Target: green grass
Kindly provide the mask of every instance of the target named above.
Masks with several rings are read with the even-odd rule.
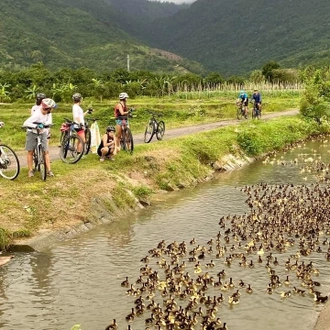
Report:
[[[150,116],[146,110],[149,109],[161,113],[167,129],[218,121],[228,119],[234,119],[236,114],[235,102],[237,97],[237,91],[217,91],[215,92],[203,92],[199,93],[195,92],[189,93],[189,98],[180,98],[181,93],[161,98],[140,97],[128,100],[128,106],[136,108],[134,116],[130,121],[130,125],[133,133],[143,133]],[[17,150],[23,150],[25,143],[25,131],[21,129],[22,124],[29,116],[32,104],[13,103],[11,104],[0,104],[0,121],[4,121],[5,125],[0,131],[0,138],[5,143]],[[300,100],[301,91],[265,91],[263,94],[263,113],[282,111],[291,108],[298,108]],[[91,106],[96,110],[90,117],[100,118],[98,122],[101,134],[110,123],[114,125],[113,107],[118,100],[105,100],[101,102],[91,99],[84,99],[82,107],[85,108]],[[53,116],[54,126],[51,130],[52,137],[50,141],[51,145],[57,146],[60,135],[60,127],[65,117],[72,118],[71,110],[72,104],[59,104],[59,107],[54,111]]]

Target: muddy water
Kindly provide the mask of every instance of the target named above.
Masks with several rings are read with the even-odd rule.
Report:
[[[111,225],[103,226],[80,237],[55,246],[42,253],[19,254],[9,263],[0,269],[0,329],[45,330],[65,330],[80,322],[82,330],[92,330],[103,329],[116,318],[120,329],[126,329],[127,325],[125,318],[130,312],[136,298],[126,294],[127,288],[121,287],[121,283],[127,276],[136,289],[139,285],[134,283],[140,274],[140,268],[146,265],[141,260],[164,239],[167,244],[186,241],[188,252],[198,245],[210,247],[206,244],[211,238],[215,240],[218,230],[220,217],[248,212],[245,195],[241,191],[242,187],[262,182],[271,184],[292,183],[296,185],[311,184],[315,180],[312,173],[301,171],[301,167],[322,156],[325,161],[329,161],[329,143],[312,142],[270,159],[267,163],[257,162],[252,165],[230,173],[223,174],[215,181],[177,193],[173,193],[167,201],[117,221]],[[307,293],[303,296],[293,293],[294,286],[306,290],[291,272],[284,271],[284,262],[298,250],[290,246],[284,253],[274,253],[280,264],[275,268],[283,284],[270,294],[265,291],[270,277],[265,266],[267,253],[262,256],[263,263],[257,263],[257,255],[248,255],[248,261],[253,260],[255,267],[241,266],[237,260],[229,265],[225,264],[225,258],[216,258],[214,254],[208,252],[202,264],[214,262],[216,267],[207,269],[203,267],[217,282],[217,273],[224,269],[226,273],[225,282],[231,277],[236,285],[235,289],[222,290],[211,286],[206,293],[211,296],[222,293],[226,300],[218,308],[217,315],[232,330],[239,329],[252,330],[312,329],[323,306],[314,302],[312,297]],[[304,259],[306,263],[313,261],[320,273],[312,279],[322,283],[318,290],[327,295],[330,291],[330,263],[325,260],[324,254],[315,252],[307,257],[300,257],[299,264]],[[137,330],[145,329],[145,319],[150,317],[150,311],[146,311],[143,316],[135,318],[131,328]],[[237,305],[228,305],[228,296],[239,289],[242,294]],[[252,286],[253,292],[249,294],[237,285],[241,279]],[[194,263],[187,262],[185,271],[195,278]],[[160,271],[158,263],[162,258],[150,258],[149,266]],[[283,298],[280,294],[289,290],[293,292],[290,298]],[[158,294],[153,298],[160,303],[165,299]],[[186,306],[186,301],[177,299],[179,305]],[[291,283],[286,285],[284,281],[289,274]],[[238,242],[229,242],[228,248]],[[294,159],[299,159],[299,164],[295,164]],[[196,243],[189,245],[194,238]]]

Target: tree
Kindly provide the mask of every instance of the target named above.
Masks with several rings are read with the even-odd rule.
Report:
[[[268,61],[262,68],[262,74],[268,82],[273,82],[274,77],[274,73],[273,71],[280,68],[280,66],[277,62],[273,61]]]

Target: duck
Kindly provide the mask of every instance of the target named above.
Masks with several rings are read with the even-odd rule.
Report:
[[[252,289],[250,284],[249,283],[247,289],[246,287],[246,291],[249,295],[250,294],[253,292],[253,289]]]
[[[121,286],[124,287],[129,287],[129,282],[128,277],[127,275],[125,279],[122,283],[121,281]]]
[[[116,319],[113,319],[113,322],[104,329],[107,330],[116,330],[118,329],[118,325]]]
[[[328,296],[322,296],[319,294],[314,294],[314,301],[317,303],[326,303],[328,300]]]
[[[287,298],[291,296],[291,291],[289,290],[290,291],[282,292],[281,291],[280,296],[283,298]]]
[[[297,288],[294,286],[293,288],[294,292],[303,296],[304,296],[306,291],[304,290],[300,290],[302,289]]]
[[[289,276],[287,276],[284,282],[285,285],[290,285],[291,281],[290,283]]]
[[[131,313],[128,314],[125,319],[126,319],[127,322],[133,322],[136,314],[134,309],[133,307]]]

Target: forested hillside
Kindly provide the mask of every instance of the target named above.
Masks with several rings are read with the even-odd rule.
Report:
[[[140,37],[156,47],[168,50],[204,64],[209,70],[228,75],[233,74],[245,74],[259,68],[268,61],[274,60],[287,67],[297,67],[301,65],[316,63],[330,64],[330,53],[329,49],[330,39],[330,0],[278,0],[274,1],[254,0],[198,0],[188,8],[180,11],[169,18],[156,20],[150,25],[144,27],[144,31],[138,30]]]
[[[87,67],[100,72],[106,70],[113,70],[127,67],[127,55],[129,55],[130,68],[136,70],[143,70],[171,72],[183,72],[190,71],[198,73],[204,72],[200,64],[177,57],[173,60],[161,55],[148,47],[145,43],[137,40],[118,27],[124,16],[118,14],[118,10],[110,4],[100,0],[1,0],[0,5],[0,27],[1,31],[0,44],[0,63],[2,68],[19,69],[37,62],[42,62],[48,67],[55,70],[59,68],[68,67],[72,68]]]

